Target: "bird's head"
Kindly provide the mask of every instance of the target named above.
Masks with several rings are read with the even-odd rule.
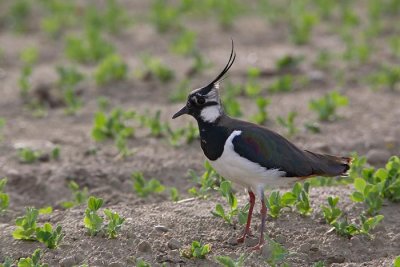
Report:
[[[219,85],[221,80],[233,64],[235,59],[236,55],[234,51],[233,40],[231,53],[227,64],[220,74],[211,82],[206,86],[193,90],[189,95],[187,99],[186,105],[182,108],[176,113],[171,117],[174,119],[184,114],[188,114],[199,120],[212,123],[216,121],[223,113],[223,110],[219,94]]]

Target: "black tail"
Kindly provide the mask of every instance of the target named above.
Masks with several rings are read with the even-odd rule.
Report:
[[[343,176],[347,175],[347,172],[350,168],[352,158],[348,157],[339,157],[330,155],[326,155],[314,153],[306,150],[306,154],[309,158],[311,162],[313,169],[313,174],[317,175],[326,176]]]

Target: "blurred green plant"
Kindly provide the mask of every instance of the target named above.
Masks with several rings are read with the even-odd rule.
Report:
[[[76,61],[80,63],[94,63],[99,61],[105,58],[109,55],[114,53],[115,49],[113,45],[107,42],[101,35],[100,30],[93,28],[88,28],[82,37],[68,36],[66,39],[65,52],[67,57],[72,60]]]
[[[337,116],[336,111],[339,107],[343,106],[347,106],[349,103],[349,101],[347,97],[341,94],[337,91],[332,91],[319,98],[320,99],[311,100],[309,104],[309,108],[314,111],[317,112],[319,120],[322,121],[331,121],[337,119]]]
[[[128,68],[127,64],[125,63],[119,55],[115,54],[110,54],[102,60],[97,68],[96,68],[94,76],[97,84],[102,85],[107,84],[118,81],[125,80],[127,76]]]
[[[294,136],[298,131],[298,129],[295,125],[294,121],[297,115],[297,112],[293,111],[292,111],[290,112],[289,112],[286,118],[284,118],[280,116],[277,117],[277,122],[283,127],[287,129],[287,136],[290,137]]]
[[[36,48],[32,47],[31,48],[27,48],[22,51],[20,55],[20,60],[21,60],[23,64],[18,82],[19,84],[21,95],[26,98],[28,93],[29,92],[31,88],[30,79],[33,69],[33,67],[37,61],[38,57],[38,51]]]
[[[20,267],[49,267],[49,265],[45,263],[40,263],[41,254],[41,250],[40,249],[36,249],[32,255],[32,257],[24,258],[20,258],[18,261],[17,266]]]
[[[88,191],[87,187],[85,187],[81,190],[79,185],[74,181],[70,181],[68,184],[68,187],[71,192],[73,196],[73,200],[71,201],[66,201],[61,203],[62,206],[67,209],[76,206],[80,205],[86,202],[88,198]]]
[[[7,178],[5,177],[1,179],[0,180],[0,215],[4,213],[7,209],[9,206],[9,195],[6,193],[5,193],[4,189],[7,183]]]
[[[190,247],[187,248],[180,251],[181,255],[182,256],[186,258],[194,258],[203,259],[207,256],[206,255],[210,253],[211,249],[211,245],[209,244],[205,244],[204,246],[201,242],[197,241],[193,241]]]
[[[140,172],[135,172],[133,173],[132,174],[132,179],[134,183],[133,186],[134,191],[141,197],[145,198],[151,194],[156,193],[160,193],[164,191],[165,187],[156,179],[145,180],[144,175]]]
[[[270,105],[271,101],[269,98],[259,97],[257,97],[255,101],[258,109],[258,113],[257,113],[251,117],[251,120],[258,124],[262,124],[266,123],[269,117],[268,115],[267,108]]]

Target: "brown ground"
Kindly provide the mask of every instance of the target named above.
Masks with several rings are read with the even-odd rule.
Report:
[[[165,140],[149,137],[146,129],[138,129],[135,137],[128,145],[137,151],[131,158],[117,160],[112,142],[95,144],[90,136],[93,115],[97,109],[96,98],[101,95],[108,97],[112,106],[141,111],[161,109],[163,119],[175,126],[181,126],[193,120],[189,117],[175,121],[170,120],[171,115],[183,104],[170,104],[167,96],[191,65],[189,60],[170,54],[168,44],[173,38],[168,35],[159,35],[150,24],[138,23],[112,39],[132,70],[140,64],[138,55],[144,50],[160,58],[176,72],[176,82],[165,84],[156,81],[142,82],[131,76],[128,81],[98,89],[93,81],[85,81],[83,94],[84,106],[76,116],[65,116],[63,109],[51,109],[45,118],[35,118],[24,107],[20,99],[17,81],[21,67],[17,55],[26,46],[40,47],[40,60],[33,74],[33,86],[56,81],[55,65],[63,61],[63,41],[50,39],[34,27],[28,34],[16,35],[4,28],[0,29],[0,45],[5,53],[5,59],[0,64],[0,117],[6,118],[7,124],[4,130],[4,142],[0,144],[0,177],[6,176],[9,180],[5,191],[10,194],[11,204],[8,212],[0,217],[0,263],[6,255],[15,259],[28,256],[39,246],[45,253],[43,260],[53,266],[69,266],[86,263],[90,266],[132,266],[139,256],[157,267],[164,261],[173,266],[203,266],[216,265],[214,256],[223,255],[238,256],[246,251],[246,245],[232,245],[232,238],[240,234],[241,228],[228,225],[210,214],[216,203],[225,203],[216,193],[207,200],[195,199],[180,203],[171,202],[167,194],[141,199],[132,191],[130,175],[134,171],[142,171],[146,177],[155,177],[167,186],[176,186],[184,198],[190,197],[185,191],[194,185],[188,178],[187,169],[201,171],[204,158],[197,142],[174,149]],[[321,124],[322,134],[312,134],[302,131],[292,140],[301,147],[319,152],[346,155],[354,151],[370,157],[370,163],[380,165],[400,150],[400,109],[398,92],[373,92],[363,80],[364,75],[379,62],[392,60],[384,49],[372,55],[371,63],[355,68],[337,64],[327,71],[320,71],[312,67],[315,51],[326,48],[336,52],[344,51],[339,37],[322,27],[318,28],[309,46],[294,46],[287,41],[287,30],[273,27],[262,19],[248,16],[238,20],[231,31],[222,31],[214,21],[188,22],[190,28],[198,32],[199,48],[215,65],[203,74],[195,77],[191,83],[193,88],[203,85],[215,75],[225,63],[230,49],[230,38],[235,40],[237,59],[228,79],[234,83],[244,83],[246,69],[255,66],[265,69],[273,69],[275,60],[288,53],[304,55],[305,60],[300,67],[300,74],[310,78],[317,76],[307,86],[286,94],[267,95],[273,100],[269,108],[270,117],[284,116],[293,109],[299,113],[296,123],[301,129],[304,122],[316,119],[314,114],[308,108],[308,101],[334,89],[338,89],[350,98],[350,106],[339,109],[340,121]],[[348,197],[352,187],[312,188],[311,196],[314,213],[306,219],[292,212],[286,212],[277,220],[268,219],[266,231],[270,238],[281,243],[290,253],[286,261],[293,266],[310,266],[321,259],[331,266],[391,266],[394,257],[400,254],[400,205],[391,203],[386,204],[381,212],[386,218],[373,233],[376,239],[356,236],[350,240],[327,232],[330,227],[323,223],[320,206],[330,194],[341,196],[340,207],[346,211],[349,218],[357,217],[362,207],[351,202]],[[91,194],[105,199],[105,206],[122,214],[127,220],[118,239],[110,240],[103,237],[88,237],[83,226],[84,206],[66,210],[57,207],[60,202],[70,199],[67,181],[71,178],[88,187]],[[26,206],[44,207],[48,205],[56,206],[56,210],[50,215],[43,216],[41,220],[61,224],[67,236],[59,249],[49,250],[39,243],[13,240],[11,234],[15,226],[15,218],[23,213]],[[42,149],[49,143],[61,146],[61,160],[27,165],[18,163],[14,146],[21,143]],[[167,245],[173,238],[184,247],[196,239],[212,245],[212,251],[206,260],[190,260],[180,257],[178,250],[171,250]],[[253,252],[246,261],[245,266],[265,266],[265,256]],[[257,109],[251,100],[242,97],[240,101],[246,119]],[[342,87],[336,84],[333,73],[338,70],[344,71],[347,81]],[[85,151],[96,145],[100,150],[95,156],[85,156]],[[151,248],[143,252],[138,245],[147,241]],[[246,202],[246,195],[239,190],[240,206]],[[166,233],[155,230],[157,224],[169,228]],[[270,122],[267,127],[284,132],[277,124]],[[146,9],[146,5],[135,5],[136,11]],[[272,79],[261,79],[262,84],[267,85]],[[253,227],[259,226],[258,212]],[[85,67],[89,74],[91,67]]]

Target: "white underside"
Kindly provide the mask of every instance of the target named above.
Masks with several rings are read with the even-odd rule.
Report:
[[[239,154],[235,152],[232,141],[234,137],[240,135],[242,131],[236,130],[229,136],[225,143],[222,155],[216,161],[210,161],[211,164],[216,171],[225,178],[259,194],[267,187],[274,188],[289,184],[294,179],[288,178],[283,178],[285,172],[278,169],[267,169],[258,164],[240,156]]]

